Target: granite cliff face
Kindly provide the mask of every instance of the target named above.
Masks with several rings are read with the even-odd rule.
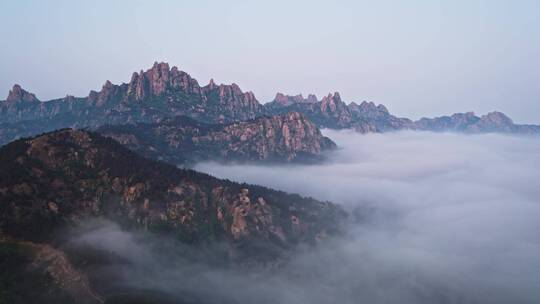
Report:
[[[331,203],[318,201],[261,187],[220,180],[204,174],[145,159],[131,152],[113,140],[94,133],[64,129],[29,139],[15,141],[0,148],[0,256],[9,248],[17,248],[24,251],[24,256],[28,263],[39,263],[39,252],[51,255],[43,272],[39,272],[39,278],[59,276],[58,280],[51,279],[46,290],[59,290],[76,297],[95,292],[77,267],[86,263],[81,252],[65,257],[63,251],[62,231],[74,229],[89,219],[104,218],[119,223],[127,229],[144,230],[157,235],[167,236],[188,244],[224,242],[228,248],[225,258],[235,263],[266,263],[281,259],[289,251],[299,244],[314,244],[327,236],[338,233],[345,213]],[[95,298],[86,297],[90,303],[99,303],[99,296]],[[76,266],[71,264],[73,256],[81,259]],[[68,288],[58,282],[73,282]],[[30,254],[23,248],[34,248]],[[12,257],[18,260],[20,255]]]
[[[187,117],[178,117],[151,124],[140,123],[133,125],[105,126],[96,130],[102,135],[113,138],[130,149],[146,157],[165,161],[174,164],[188,165],[195,162],[207,160],[222,161],[275,161],[284,162],[321,160],[323,151],[334,149],[336,145],[328,138],[323,136],[317,127],[302,115],[295,112],[291,112],[279,116],[263,117],[248,121],[225,124],[210,124],[202,123]]]

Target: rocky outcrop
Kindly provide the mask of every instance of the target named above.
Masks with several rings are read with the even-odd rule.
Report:
[[[13,87],[10,91],[6,99],[6,102],[11,103],[19,102],[34,103],[39,102],[39,101],[34,94],[28,92],[21,88],[21,86],[16,84]]]
[[[318,102],[318,101],[317,97],[313,94],[309,94],[307,98],[305,98],[300,94],[294,96],[286,95],[281,93],[277,93],[273,101],[266,104],[265,105],[266,107],[271,108],[275,108],[284,107],[292,105],[296,103],[314,103]]]
[[[323,158],[323,152],[337,147],[331,140],[323,136],[317,127],[304,116],[295,112],[290,112],[286,114],[267,117],[260,117],[254,120],[222,125],[205,124],[186,117],[180,117],[153,124],[144,124],[113,126],[106,126],[96,130],[103,135],[113,138],[132,150],[140,154],[150,158],[166,161],[170,163],[186,165],[198,161],[208,160],[227,161],[276,161],[280,162],[305,161],[315,161]]]

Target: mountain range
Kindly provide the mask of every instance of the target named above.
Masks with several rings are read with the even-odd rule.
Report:
[[[320,100],[312,93],[305,99],[302,95],[290,96],[278,93],[273,101],[263,104],[258,101],[252,92],[243,92],[237,84],[225,85],[216,85],[212,79],[207,85],[202,86],[188,74],[165,63],[155,63],[149,70],[133,73],[130,82],[116,85],[107,80],[99,92],[92,91],[85,97],[68,96],[48,101],[41,101],[33,94],[15,84],[5,101],[0,101],[0,144],[4,144],[12,140],[62,128],[98,128],[105,125],[117,125],[141,123],[158,123],[169,118],[180,116],[186,116],[203,123],[222,124],[251,120],[261,116],[270,116],[296,112],[303,114],[319,128],[352,129],[365,133],[372,132],[385,132],[398,130],[453,131],[476,133],[489,132],[498,132],[528,134],[536,134],[540,132],[540,126],[514,124],[512,120],[502,113],[496,111],[479,117],[471,112],[433,118],[424,118],[414,121],[392,115],[384,105],[376,105],[372,102],[350,103],[343,102],[339,93],[329,94]]]

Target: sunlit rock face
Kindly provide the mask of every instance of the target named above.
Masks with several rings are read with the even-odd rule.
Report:
[[[337,147],[329,138],[323,136],[318,128],[301,114],[294,112],[281,115],[260,117],[253,120],[222,125],[201,123],[186,117],[180,117],[153,124],[142,124],[118,126],[106,126],[96,130],[101,134],[113,138],[134,151],[151,158],[162,160],[176,164],[189,164],[204,160],[227,161],[253,161],[286,162],[316,161],[323,159],[323,153]]]

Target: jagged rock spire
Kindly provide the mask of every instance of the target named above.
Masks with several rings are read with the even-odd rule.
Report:
[[[34,94],[30,93],[23,89],[22,89],[20,85],[16,84],[15,84],[12,89],[13,90],[10,90],[8,95],[6,99],[7,102],[39,102],[39,101]]]

